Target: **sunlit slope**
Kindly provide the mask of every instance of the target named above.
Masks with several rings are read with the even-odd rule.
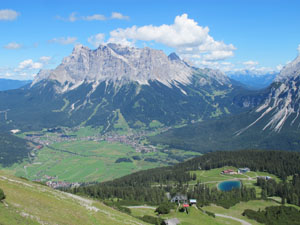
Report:
[[[122,213],[104,205],[102,203],[89,199],[54,190],[39,184],[30,182],[20,178],[17,178],[5,172],[0,171],[0,186],[3,190],[6,196],[4,203],[0,203],[1,212],[0,220],[0,224],[5,224],[9,225],[18,224],[70,224],[74,225],[91,224],[128,224],[132,225],[137,224],[146,224],[130,216]]]

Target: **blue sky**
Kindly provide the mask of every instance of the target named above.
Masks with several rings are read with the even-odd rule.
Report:
[[[159,0],[120,1],[114,0],[107,1],[97,0],[59,0],[32,0],[22,1],[11,0],[0,3],[0,27],[1,31],[0,46],[0,78],[31,79],[41,69],[49,69],[54,68],[61,62],[62,58],[70,54],[74,46],[79,43],[94,49],[100,43],[111,41],[138,47],[148,46],[154,48],[163,50],[168,54],[175,51],[183,58],[196,66],[218,68],[226,72],[231,71],[240,71],[247,69],[261,73],[279,69],[289,61],[293,60],[298,54],[297,50],[300,43],[300,1],[294,0],[186,0]]]

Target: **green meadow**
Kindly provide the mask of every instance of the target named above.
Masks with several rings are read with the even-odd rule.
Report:
[[[37,152],[35,157],[30,160],[26,160],[22,164],[14,165],[10,168],[14,170],[16,176],[25,177],[31,180],[39,180],[46,181],[45,177],[48,176],[57,177],[54,180],[73,182],[105,181],[120,177],[137,171],[175,163],[185,157],[191,157],[193,153],[191,152],[186,152],[174,149],[167,152],[163,152],[159,151],[155,152],[143,153],[136,152],[132,147],[119,143],[110,143],[106,141],[71,141],[52,144],[43,148]],[[116,161],[121,158],[131,159],[131,162],[124,162],[116,163]],[[89,130],[82,130],[79,132],[83,135],[89,133]]]

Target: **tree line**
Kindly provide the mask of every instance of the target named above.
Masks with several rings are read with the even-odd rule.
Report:
[[[125,200],[131,200],[155,204],[159,204],[168,200],[166,196],[167,191],[172,196],[178,193],[187,194],[189,198],[198,198],[199,204],[204,205],[210,203],[215,203],[225,207],[229,207],[240,201],[246,201],[257,198],[254,189],[244,187],[230,192],[225,192],[219,191],[215,188],[210,188],[202,184],[192,186],[187,184],[197,178],[189,171],[202,170],[208,170],[225,166],[244,167],[248,167],[253,171],[264,171],[278,176],[288,184],[287,177],[300,173],[300,154],[294,152],[272,151],[246,150],[242,151],[213,152],[172,166],[156,168],[138,172],[110,181],[67,190],[77,194],[85,194],[95,198],[104,199],[117,198]],[[299,181],[295,178],[294,182],[297,186],[290,184],[286,190],[285,198],[290,200],[289,196],[295,197],[295,193],[299,197],[300,193],[290,190],[300,190],[298,186]]]
[[[260,179],[257,180],[257,185],[261,187],[262,189],[262,198],[272,197],[273,196],[277,196],[281,197],[282,204],[287,203],[300,206],[300,178],[299,174],[295,174],[292,178],[292,180],[288,182],[289,181],[285,181],[277,183],[276,181],[272,179],[268,180]]]

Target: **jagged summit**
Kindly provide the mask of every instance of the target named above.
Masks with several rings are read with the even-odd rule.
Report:
[[[293,61],[288,64],[281,70],[280,74],[276,77],[276,81],[281,82],[292,77],[296,77],[300,75],[300,55],[298,55]]]
[[[260,114],[258,118],[248,126],[240,131],[239,134],[245,131],[251,127],[263,121],[264,125],[262,129],[265,130],[269,129],[276,132],[280,132],[284,127],[291,129],[292,126],[297,130],[300,126],[300,75],[300,55],[296,59],[283,68],[275,82],[270,88],[269,96],[268,96],[263,104],[256,109],[256,112]]]
[[[174,52],[172,53],[167,57],[171,60],[181,60],[179,56]]]
[[[33,85],[44,79],[55,80],[62,84],[71,84],[76,87],[85,81],[90,82],[112,81],[118,83],[122,83],[130,81],[134,81],[140,84],[148,84],[148,80],[156,80],[168,86],[174,83],[178,82],[182,84],[186,84],[190,83],[190,77],[195,72],[193,68],[179,58],[177,55],[173,54],[169,57],[162,51],[149,48],[136,48],[109,43],[105,45],[100,45],[97,49],[92,50],[82,45],[75,46],[71,55],[63,59],[62,63],[55,70],[45,71],[41,71],[37,76],[32,85]]]

